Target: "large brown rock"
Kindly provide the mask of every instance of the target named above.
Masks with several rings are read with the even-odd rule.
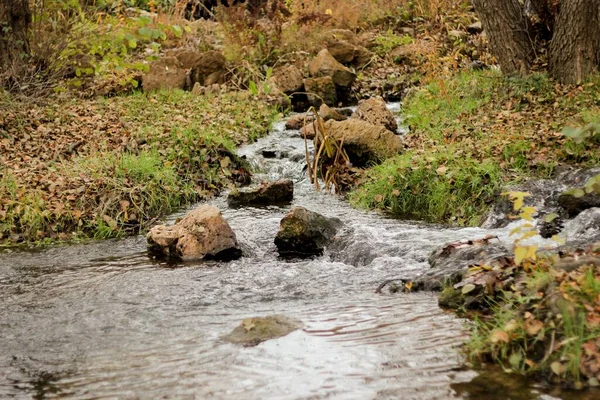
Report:
[[[304,83],[303,81],[304,77],[302,71],[293,65],[288,65],[274,71],[274,73],[271,79],[271,83],[275,85],[280,90],[284,93],[289,95],[295,92],[300,92],[304,91]]]
[[[225,82],[225,78],[227,73],[225,57],[220,53],[216,51],[209,51],[201,54],[195,64],[191,69],[190,73],[191,87],[197,82],[204,86],[209,86],[215,84],[221,84]]]
[[[165,57],[151,63],[150,65],[149,72],[142,77],[142,86],[145,91],[149,91],[161,89],[184,89],[186,82],[186,71],[176,57]]]
[[[319,109],[318,112],[319,116],[325,121],[331,120],[332,119],[338,121],[342,121],[346,119],[347,119],[347,117],[343,115],[335,108],[330,107],[325,104],[322,104]]]
[[[350,63],[353,61],[356,55],[356,46],[344,40],[338,40],[334,41],[330,41],[327,45],[327,49],[332,56],[339,62],[343,64]]]
[[[361,101],[358,106],[352,117],[368,122],[374,125],[378,125],[383,126],[391,132],[397,132],[398,128],[396,119],[394,115],[386,106],[385,101],[381,98],[374,97]]]
[[[277,205],[288,204],[293,200],[293,181],[288,179],[282,179],[275,182],[265,183],[258,187],[258,188],[246,191],[235,191],[230,193],[227,200],[229,205],[233,207],[246,206],[246,205],[255,206]]]
[[[152,228],[147,235],[149,250],[157,255],[186,260],[217,259],[233,259],[241,257],[241,251],[238,247],[236,235],[216,207],[209,205],[201,205],[187,215],[180,221],[172,226],[159,225]]]
[[[184,69],[190,69],[197,65],[203,57],[203,53],[194,49],[190,48],[179,48],[181,49],[176,49],[169,52],[168,55],[177,58],[181,64]]]
[[[279,230],[274,241],[281,256],[309,256],[322,254],[325,247],[332,241],[342,224],[341,220],[334,218],[327,218],[320,214],[310,211],[303,207],[297,206],[292,209],[281,221]]]
[[[317,77],[330,76],[335,85],[344,88],[350,88],[356,79],[356,74],[340,63],[331,55],[327,49],[323,49],[318,54],[309,64],[309,72],[311,77]]]
[[[355,118],[351,118],[344,121],[336,121],[332,120],[325,122],[325,126],[326,134],[343,143],[343,147],[351,162],[356,167],[363,167],[374,163],[378,163],[401,152],[403,148],[401,138],[388,130],[384,127],[371,124],[367,122]]]
[[[301,128],[306,124],[304,123],[309,124],[316,118],[312,115],[302,114],[297,114],[289,118],[285,125],[286,129],[295,130],[303,129]]]
[[[337,105],[337,94],[335,85],[333,79],[329,76],[322,76],[324,77],[309,78],[305,79],[304,82],[305,89],[307,93],[309,104],[317,108],[324,103],[330,106],[334,106]]]

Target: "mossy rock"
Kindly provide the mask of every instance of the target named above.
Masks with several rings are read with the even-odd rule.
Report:
[[[242,345],[246,347],[255,346],[262,342],[272,339],[274,339],[288,335],[290,333],[303,327],[303,322],[289,318],[283,315],[272,315],[264,317],[255,317],[244,319],[241,324],[230,333],[221,338],[227,342]]]

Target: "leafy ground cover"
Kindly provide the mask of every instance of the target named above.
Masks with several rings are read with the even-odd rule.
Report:
[[[600,83],[596,81],[580,86],[560,86],[541,74],[523,78],[505,78],[498,72],[490,70],[462,72],[449,79],[439,79],[412,93],[404,102],[405,122],[411,129],[406,138],[406,152],[370,169],[362,182],[351,195],[352,202],[359,206],[386,210],[397,216],[422,219],[434,222],[453,222],[460,225],[476,225],[487,208],[503,186],[532,176],[547,177],[560,164],[591,166],[600,164],[597,139],[577,143],[560,133],[565,126],[578,126],[600,121]]]
[[[253,101],[246,92],[199,96],[180,91],[173,91],[85,101],[68,97],[50,99],[41,104],[18,101],[4,94],[0,106],[4,111],[0,117],[0,238],[5,243],[73,238],[72,234],[104,238],[142,231],[153,220],[185,204],[210,195],[223,186],[248,181],[249,174],[242,161],[235,156],[235,146],[265,134],[277,113],[272,107]]]

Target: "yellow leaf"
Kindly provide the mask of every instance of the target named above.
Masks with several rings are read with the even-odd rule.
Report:
[[[526,257],[527,259],[536,260],[537,257],[536,254],[538,247],[537,245],[530,245],[532,246],[528,246]]]
[[[533,221],[533,218],[531,214],[525,212],[521,212],[518,216],[519,216],[519,218],[529,221]]]
[[[514,259],[515,265],[519,266],[522,262],[527,256],[528,250],[526,247],[521,246],[517,246],[514,250],[514,255],[515,255]]]
[[[326,9],[325,14],[328,15],[332,15],[333,13],[332,9]]]
[[[408,281],[410,282],[406,282],[404,286],[407,291],[410,291],[412,289],[413,283],[412,281]]]

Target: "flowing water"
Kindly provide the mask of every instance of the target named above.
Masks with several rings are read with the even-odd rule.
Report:
[[[480,398],[481,387],[469,382],[478,374],[463,367],[464,360],[457,347],[465,340],[465,322],[438,308],[435,293],[385,295],[374,291],[384,279],[416,277],[427,268],[427,257],[433,248],[445,242],[480,237],[488,232],[476,228],[459,230],[392,220],[377,214],[357,211],[336,196],[315,192],[304,173],[304,142],[295,131],[288,131],[278,122],[269,136],[239,150],[263,172],[256,178],[270,180],[286,177],[295,180],[295,204],[344,221],[345,226],[338,241],[322,256],[306,260],[279,260],[273,242],[280,221],[290,207],[229,209],[223,197],[212,201],[223,213],[237,235],[245,256],[227,263],[205,262],[169,264],[148,258],[144,237],[51,248],[34,252],[0,253],[0,398],[152,399],[157,398],[206,399],[421,399]],[[243,318],[281,313],[304,322],[304,329],[248,349],[224,342],[219,338],[233,329]],[[531,398],[532,389],[519,387],[520,398]],[[263,149],[276,150],[277,158],[263,158]]]

